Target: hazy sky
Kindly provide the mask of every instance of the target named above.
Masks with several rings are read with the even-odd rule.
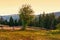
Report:
[[[60,0],[0,0],[0,15],[4,15],[13,14],[17,14],[19,10],[23,4],[28,4],[32,6],[32,8],[35,12],[35,14],[38,14],[43,12],[43,11],[47,13],[49,12],[53,12],[60,11]]]

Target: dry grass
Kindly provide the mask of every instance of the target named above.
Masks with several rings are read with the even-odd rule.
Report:
[[[56,33],[57,34],[52,34],[56,31],[51,31],[41,30],[37,31],[33,30],[34,31],[29,30],[21,31],[10,31],[2,30],[4,31],[0,31],[0,40],[60,40],[60,34]]]
[[[46,31],[48,30],[42,30],[39,28],[35,29],[37,28],[25,28],[28,30],[22,31],[21,31],[19,27],[15,27],[13,31],[13,28],[9,27],[4,27],[4,30],[0,30],[0,40],[60,40],[60,30],[52,30]]]

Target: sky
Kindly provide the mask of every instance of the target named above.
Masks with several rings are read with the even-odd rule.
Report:
[[[31,5],[32,9],[33,9],[35,14],[37,15],[42,13],[45,12],[45,13],[56,12],[60,11],[60,0],[0,0],[0,15],[5,15],[18,14],[19,10],[22,6],[22,5],[27,4]]]

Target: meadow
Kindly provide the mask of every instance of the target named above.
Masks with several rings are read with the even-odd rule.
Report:
[[[23,30],[25,31],[19,30],[13,30],[15,31],[7,30],[0,30],[0,40],[60,40],[60,30]]]

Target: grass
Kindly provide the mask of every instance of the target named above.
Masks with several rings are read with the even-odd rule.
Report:
[[[34,31],[30,30],[20,31],[12,31],[2,30],[4,31],[0,31],[0,40],[60,40],[60,31],[52,30],[48,31],[44,30],[38,30],[40,31],[32,30]]]

